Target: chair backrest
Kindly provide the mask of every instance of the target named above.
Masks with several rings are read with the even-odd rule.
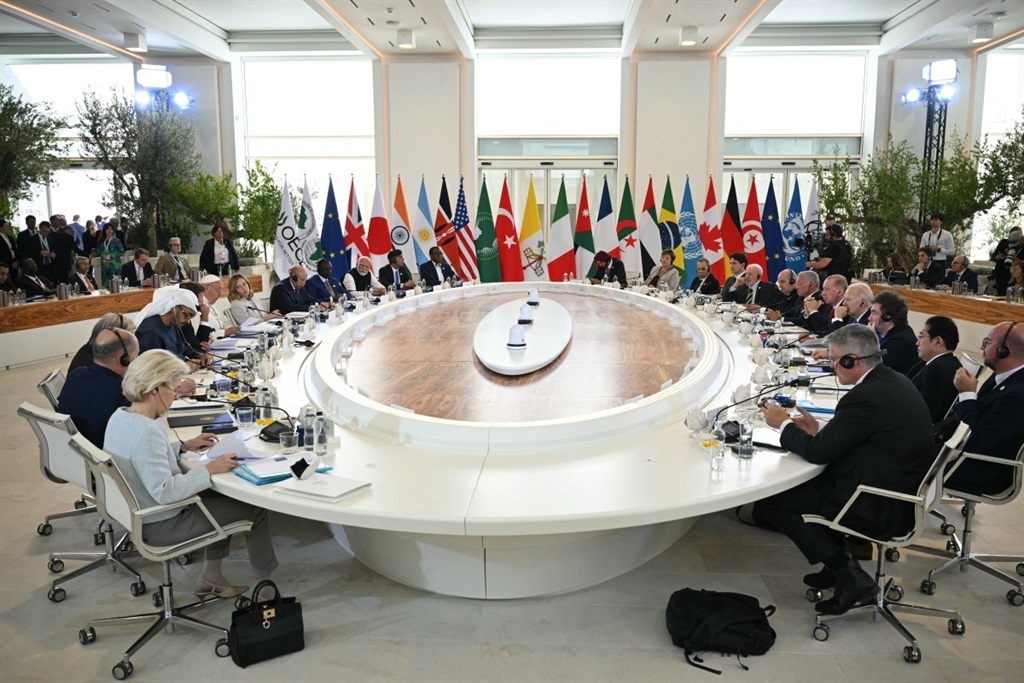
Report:
[[[965,423],[960,423],[954,432],[941,448],[927,471],[918,488],[917,495],[920,501],[915,507],[915,519],[913,528],[905,535],[893,540],[898,540],[902,546],[913,540],[925,527],[928,513],[941,499],[943,491],[943,475],[947,463],[959,456],[970,434],[970,427]]]
[[[967,493],[959,491],[947,490],[949,494],[959,498],[1000,505],[1012,502],[1020,494],[1024,484],[1024,445],[1023,443],[1013,461],[1005,460],[1005,466],[1013,468],[1011,483],[1005,490],[992,493]],[[968,459],[964,464],[968,465],[971,457],[987,457],[983,454],[965,452],[963,455]]]
[[[65,383],[65,376],[62,369],[58,368],[53,370],[37,385],[37,389],[45,396],[54,410],[57,410],[59,396]]]
[[[141,508],[138,501],[115,463],[108,453],[93,444],[81,434],[74,434],[67,443],[69,447],[91,472],[96,485],[96,502],[100,515],[109,521],[115,521],[132,532],[133,538],[141,539],[141,524],[138,529],[133,527],[137,520],[133,513]],[[137,542],[136,546],[140,548],[142,544]]]
[[[38,440],[40,453],[39,459],[41,471],[49,479],[57,483],[71,483],[88,490],[90,486],[88,471],[81,460],[68,446],[68,438],[78,433],[70,416],[58,413],[24,402],[18,408],[18,415],[24,418],[30,425]]]

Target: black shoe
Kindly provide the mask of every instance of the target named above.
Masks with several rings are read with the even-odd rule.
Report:
[[[831,589],[836,586],[836,582],[835,573],[826,566],[816,573],[805,575],[803,578],[803,583],[810,588],[820,590]]]
[[[861,567],[857,560],[851,559],[847,566],[835,571],[836,585],[834,594],[832,598],[818,602],[815,606],[816,611],[822,614],[838,615],[844,613],[853,607],[871,600],[877,595],[879,589],[873,578]]]

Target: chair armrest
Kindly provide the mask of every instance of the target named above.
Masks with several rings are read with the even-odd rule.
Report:
[[[200,498],[197,496],[190,497],[170,504],[154,506],[137,510],[133,513],[144,523],[147,517],[166,512],[185,508],[195,503],[200,503]]]
[[[874,542],[884,542],[884,539],[873,539],[857,531],[844,526],[840,523],[854,503],[862,494],[871,495],[903,501],[910,503],[919,503],[923,501],[919,495],[903,493],[861,484],[857,488],[841,509],[833,519],[828,519],[819,515],[803,515],[803,520],[807,523],[821,524],[846,534],[868,539]]]
[[[952,465],[942,478],[944,484],[963,463],[969,460],[981,462],[986,462],[998,465],[1002,465],[1013,468],[1020,468],[1024,465],[1021,461],[1017,460],[985,455],[977,453],[972,453],[964,452],[954,461]]]

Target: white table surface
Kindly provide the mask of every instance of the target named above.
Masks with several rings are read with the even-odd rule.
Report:
[[[527,304],[524,298],[499,306],[487,314],[479,323],[474,333],[473,344],[474,353],[483,365],[496,373],[513,376],[527,374],[547,366],[560,356],[572,338],[572,319],[568,311],[558,303],[549,299],[542,299],[539,305],[529,307],[533,317],[533,323],[522,325],[527,346],[520,348],[509,348],[510,329],[519,319],[520,309]]]

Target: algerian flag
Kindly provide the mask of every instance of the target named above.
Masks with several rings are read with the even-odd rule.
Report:
[[[564,178],[563,175],[550,229],[547,251],[550,256],[548,263],[548,275],[551,281],[559,282],[563,280],[575,271],[575,256],[573,248],[573,233],[569,215]]]

